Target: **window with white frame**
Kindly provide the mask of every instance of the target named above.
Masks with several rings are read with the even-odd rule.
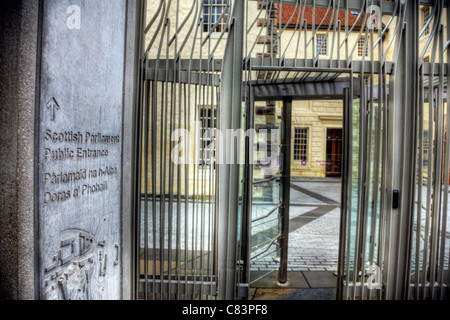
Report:
[[[226,31],[227,24],[229,13],[229,0],[204,0],[203,15],[203,32],[221,32]]]
[[[308,144],[308,129],[306,128],[295,128],[294,135],[294,161],[302,161],[302,164],[306,166],[308,158],[307,154]]]
[[[216,143],[216,137],[215,139],[217,124],[217,111],[214,107],[208,106],[200,106],[199,111],[200,132],[199,159],[199,164],[203,166],[207,165],[211,165],[215,164],[216,148],[215,141]]]
[[[360,37],[360,39],[358,41],[358,56],[361,57],[363,56],[367,57],[368,55],[368,49],[367,51],[368,43],[364,49],[365,37]]]
[[[317,35],[316,40],[316,53],[319,55],[327,55],[327,36],[325,35]]]

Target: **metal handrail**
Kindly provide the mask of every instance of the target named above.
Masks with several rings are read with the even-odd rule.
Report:
[[[272,178],[257,180],[255,180],[251,183],[254,185],[262,184],[268,182],[276,181],[278,180],[279,182],[280,177],[272,177]]]
[[[251,221],[253,223],[264,219],[268,217],[274,213],[277,209],[281,208],[282,204],[282,202],[280,202],[277,206],[273,208],[270,212],[265,215],[261,217],[259,217]]]

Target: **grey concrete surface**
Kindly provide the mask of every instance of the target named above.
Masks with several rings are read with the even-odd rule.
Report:
[[[35,298],[35,271],[34,267],[35,257],[34,226],[34,169],[35,113],[36,69],[38,38],[38,1],[31,0],[13,1],[2,1],[2,7],[0,14],[0,91],[0,177],[1,182],[0,199],[0,299],[17,299],[26,300]]]

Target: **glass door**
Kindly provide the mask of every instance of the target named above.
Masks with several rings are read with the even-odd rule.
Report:
[[[282,123],[281,118],[282,102],[269,101],[255,102],[254,111],[254,159],[250,167],[252,171],[251,180],[251,208],[249,212],[251,216],[250,227],[250,283],[278,268],[278,254],[280,234],[280,216],[281,200],[280,173],[281,137]]]

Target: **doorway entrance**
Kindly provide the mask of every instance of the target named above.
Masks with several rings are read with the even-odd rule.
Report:
[[[334,177],[341,177],[342,159],[342,129],[327,129],[326,152],[326,175]]]
[[[332,300],[336,298],[337,269],[338,269],[341,186],[341,176],[343,144],[343,101],[338,99],[331,100],[293,100],[285,125],[278,125],[284,130],[290,130],[291,136],[284,150],[291,150],[290,156],[282,153],[279,158],[289,158],[290,176],[286,181],[290,197],[284,198],[282,192],[273,207],[288,207],[283,210],[271,210],[272,222],[271,235],[263,246],[269,254],[251,257],[250,298],[255,300],[264,299],[309,299]],[[280,235],[283,222],[288,225],[287,232],[288,243],[287,256],[284,267],[286,274],[281,276],[278,267],[283,268],[282,245],[281,241],[272,243],[272,247],[267,247],[277,234]],[[273,103],[276,108],[272,114],[274,119],[284,120],[282,109],[286,107],[282,102]],[[268,104],[266,100],[255,104],[255,123],[261,120],[260,106]],[[253,186],[253,197],[257,196],[256,189],[270,182],[261,180]],[[252,234],[261,228],[260,224],[256,225],[258,219],[254,219],[256,223],[251,225]],[[278,190],[286,190],[279,178],[276,182]],[[252,214],[260,208],[259,204],[253,202]],[[284,276],[286,280],[283,284],[280,280]],[[287,136],[284,131],[280,136]],[[256,243],[253,237],[252,245]]]

